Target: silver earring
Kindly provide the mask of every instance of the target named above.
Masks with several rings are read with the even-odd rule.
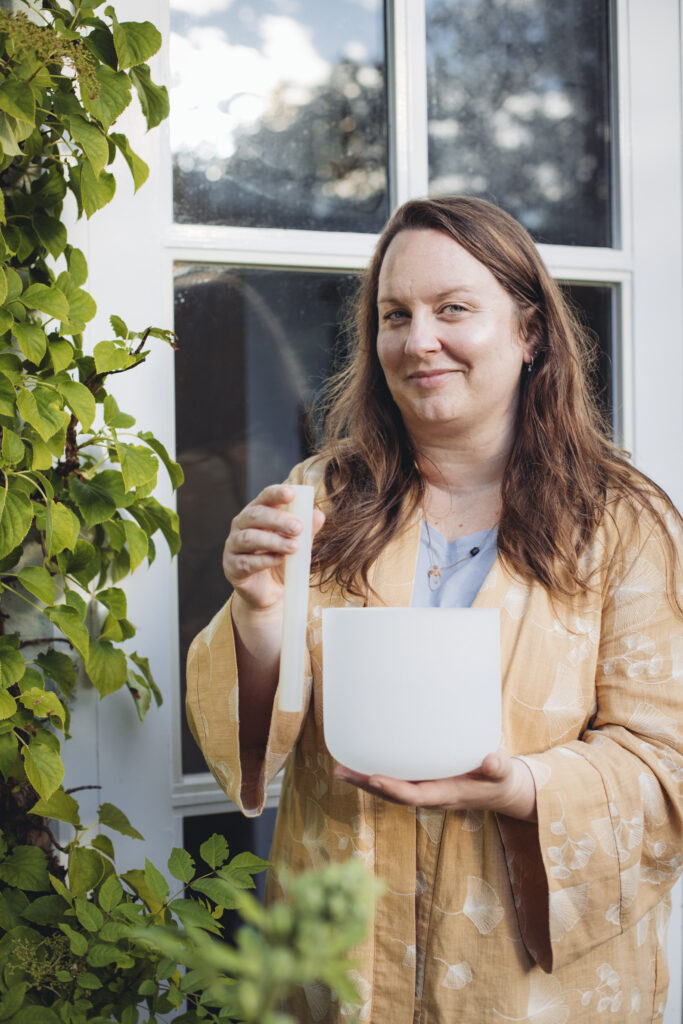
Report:
[[[534,364],[535,358],[533,354],[531,358],[531,359],[527,365],[527,373],[531,373]]]

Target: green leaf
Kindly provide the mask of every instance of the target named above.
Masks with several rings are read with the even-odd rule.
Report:
[[[11,157],[23,155],[19,142],[17,129],[18,125],[16,120],[11,117],[4,112],[0,112],[0,148],[5,157]]]
[[[72,478],[69,484],[72,495],[78,506],[87,524],[93,526],[106,520],[115,512],[117,505],[109,490],[102,486],[98,476],[91,481]]]
[[[74,896],[84,896],[98,884],[104,873],[104,863],[99,853],[95,850],[84,847],[76,846],[71,849],[69,857],[68,877],[69,881],[69,887]]]
[[[52,925],[56,924],[63,913],[65,908],[64,900],[59,896],[54,894],[39,897],[31,901],[27,908],[22,913],[22,917],[31,922],[40,925]]]
[[[144,871],[137,869],[131,869],[120,876],[135,892],[153,914],[158,912],[161,908],[163,904],[152,895],[146,880]]]
[[[92,973],[87,971],[78,975],[77,982],[78,987],[87,990],[96,990],[102,988],[102,983],[97,976]]]
[[[55,373],[57,373],[69,367],[74,358],[74,349],[71,343],[64,339],[59,339],[48,343],[48,349]]]
[[[0,735],[0,772],[6,780],[9,780],[15,766],[18,749],[18,741],[14,732],[11,732]]]
[[[44,313],[51,317],[60,320],[68,321],[69,315],[69,307],[67,298],[61,290],[55,285],[50,286],[38,283],[33,283],[18,298],[27,309],[34,309]]]
[[[67,924],[63,922],[58,926],[62,932],[66,935],[69,941],[71,952],[76,956],[82,957],[86,954],[88,947],[88,939],[81,933],[76,931]]]
[[[61,726],[63,727],[65,716],[65,709],[54,692],[40,689],[36,687],[31,687],[20,694],[20,702],[37,718],[55,718],[59,720]]]
[[[33,520],[33,515],[31,503],[27,496],[19,491],[10,489],[6,494],[4,505],[0,511],[0,557],[8,554],[21,544],[29,529]]]
[[[57,218],[39,210],[32,215],[32,225],[39,240],[55,260],[59,257],[64,250],[67,243],[67,232],[63,223]]]
[[[29,781],[41,798],[47,799],[58,789],[64,776],[64,766],[60,755],[43,744],[34,742],[23,748],[24,767]]]
[[[116,906],[120,903],[123,897],[123,888],[119,880],[116,875],[109,875],[101,885],[98,892],[98,900],[103,910],[108,913]]]
[[[4,304],[6,300],[7,294],[7,281],[4,268],[0,267],[0,305]],[[3,207],[3,213],[4,211],[4,205]]]
[[[152,81],[149,67],[143,64],[132,68],[129,73],[137,92],[142,110],[145,117],[148,129],[155,127],[168,116],[170,108],[168,94],[166,87],[157,85]]]
[[[72,278],[74,284],[78,289],[84,284],[87,279],[88,274],[87,261],[82,251],[77,248],[69,248],[67,255],[67,266]]]
[[[97,177],[89,163],[85,161],[80,168],[80,191],[83,208],[88,219],[97,211],[109,203],[115,194],[116,184],[114,176],[110,172],[102,171]]]
[[[22,353],[32,362],[37,365],[41,362],[47,348],[47,337],[43,328],[39,325],[26,322],[27,323],[15,323],[12,332],[16,338]]]
[[[77,919],[83,928],[88,931],[93,932],[101,928],[104,922],[103,916],[100,910],[96,907],[94,903],[88,901],[83,897],[77,897],[74,902],[74,907]]]
[[[49,878],[51,884],[54,889],[67,903],[71,904],[73,900],[72,894],[71,894],[62,881],[50,873]]]
[[[5,267],[5,271],[7,283],[7,292],[6,303],[16,299],[21,295],[23,288],[23,282],[21,277],[16,270],[10,267]]]
[[[54,502],[48,502],[47,509],[47,520],[46,543],[48,554],[51,557],[66,549],[71,550],[75,547],[80,530],[80,523],[77,517],[67,505]]]
[[[24,445],[20,437],[7,427],[3,427],[2,442],[2,457],[4,462],[10,465],[15,465],[21,462],[24,456],[25,450]]]
[[[171,510],[164,508],[156,499],[149,497],[139,501],[130,507],[130,513],[138,519],[140,512],[151,525],[151,529],[145,532],[153,533],[157,529],[161,529],[172,555],[177,554],[180,548],[180,539],[178,529],[178,515]],[[141,522],[143,529],[145,529],[145,522]]]
[[[121,318],[116,315],[110,315],[110,323],[116,337],[120,339],[127,339],[129,334],[127,326]]]
[[[18,647],[18,636],[12,635],[0,638],[0,684],[6,687],[18,682],[24,678],[26,671],[26,663],[22,654]]]
[[[16,394],[13,384],[5,377],[0,375],[0,414],[11,417],[15,416],[16,402]]]
[[[169,903],[169,908],[178,918],[183,926],[201,928],[215,934],[221,934],[221,929],[210,912],[196,900],[188,899],[177,899]]]
[[[125,618],[127,611],[127,602],[125,592],[119,588],[111,587],[97,592],[95,596],[99,602],[109,609],[116,618]]]
[[[229,851],[227,842],[224,836],[214,833],[200,846],[200,855],[205,862],[213,869],[221,865],[228,859]]]
[[[184,482],[184,475],[181,466],[170,457],[165,447],[161,442],[157,440],[151,432],[141,432],[137,435],[160,457],[166,468],[174,491]]]
[[[94,396],[88,388],[82,383],[70,379],[68,380],[58,380],[57,386],[72,412],[80,422],[84,431],[88,431],[93,423],[96,412],[96,404]]]
[[[7,690],[3,689],[0,692],[0,720],[5,720],[10,718],[16,713],[17,707],[16,700]]]
[[[225,909],[234,909],[238,907],[240,903],[240,894],[235,888],[223,879],[215,878],[205,878],[196,880],[191,883],[191,888],[195,891],[199,892],[207,896],[215,903]]]
[[[13,75],[6,78],[0,88],[0,109],[16,119],[30,122],[35,120],[35,101],[31,89],[26,87],[26,83],[21,81]]]
[[[87,628],[83,625],[77,612],[72,608],[65,606],[54,605],[45,609],[45,615],[54,623],[73,645],[87,664],[90,640]]]
[[[29,566],[22,569],[18,574],[19,581],[28,591],[46,604],[50,605],[54,603],[55,595],[55,588],[54,579],[47,569],[41,566]]]
[[[195,864],[193,859],[187,851],[181,848],[174,847],[168,860],[168,869],[170,874],[175,878],[185,883],[190,882],[194,876],[195,872]]]
[[[0,864],[0,878],[11,886],[27,891],[36,892],[48,890],[49,886],[46,855],[43,850],[35,846],[22,846],[15,846],[9,855]]]
[[[64,653],[51,649],[46,652],[40,654],[35,658],[36,662],[45,675],[52,679],[66,695],[70,694],[75,686],[76,678],[75,668],[71,659]]]
[[[90,652],[86,662],[86,670],[91,681],[102,697],[119,689],[126,683],[127,675],[126,657],[122,650],[114,648],[110,642],[105,640],[93,640],[90,644]]]
[[[97,178],[108,162],[109,150],[106,137],[99,126],[77,115],[72,115],[67,120],[70,134],[82,149],[90,163]]]
[[[112,395],[106,395],[104,400],[103,407],[104,420],[107,425],[116,429],[121,428],[128,428],[135,424],[135,418],[123,412],[121,412],[116,401]]]
[[[144,531],[136,524],[128,520],[123,520],[122,522],[130,557],[130,568],[131,574],[138,567],[147,555],[148,551],[148,541],[147,536]]]
[[[96,943],[90,950],[87,955],[87,961],[92,967],[100,968],[108,966],[117,962],[123,955],[115,946],[101,943]]]
[[[45,443],[56,433],[67,425],[70,417],[59,407],[56,393],[50,389],[37,385],[32,392],[22,387],[17,394],[17,406],[23,419],[33,426]]]
[[[58,1017],[56,1012],[48,1007],[35,1004],[24,1005],[21,1010],[12,1017],[11,1024],[61,1024],[60,1018]]]
[[[99,95],[95,97],[87,94],[87,90],[83,90],[82,101],[87,111],[100,121],[106,131],[114,122],[130,103],[131,97],[131,82],[127,74],[121,71],[115,71],[105,64],[96,69],[96,76],[99,87]]]
[[[106,373],[114,370],[125,369],[135,364],[137,360],[124,346],[116,344],[114,341],[102,341],[95,345],[93,352],[97,373]]]
[[[15,1016],[24,1004],[24,998],[28,986],[28,982],[18,982],[9,986],[0,999],[0,1020],[16,1019]],[[48,899],[51,897],[44,897]]]
[[[116,440],[116,450],[119,460],[126,490],[132,490],[138,486],[143,486],[156,480],[158,471],[158,460],[148,449],[141,446],[123,443]]]
[[[44,817],[61,821],[72,825],[76,828],[80,828],[79,806],[76,800],[69,794],[60,789],[55,791],[49,799],[41,799],[31,808],[31,813]]]
[[[139,655],[137,652],[133,652],[130,656],[131,661],[140,669],[147,683],[154,695],[157,706],[161,706],[163,702],[163,697],[152,675],[150,668],[148,659]]]
[[[162,40],[160,33],[151,22],[126,22],[118,23],[111,7],[105,12],[113,18],[113,38],[120,69],[128,69],[145,62],[159,50]]]
[[[62,328],[64,333],[79,334],[84,330],[86,324],[93,319],[97,311],[97,306],[91,295],[83,289],[77,288],[72,290],[67,296],[69,303],[69,315],[73,327],[66,331],[63,324]]]
[[[149,168],[146,162],[133,151],[126,136],[118,133],[111,133],[110,137],[114,142],[117,148],[121,153],[127,163],[133,178],[135,192],[144,184],[149,175]]]
[[[271,863],[258,857],[250,852],[243,852],[235,856],[230,863],[220,869],[219,875],[240,888],[254,888],[253,874],[258,873],[270,867]]]
[[[14,384],[19,383],[23,376],[23,368],[22,363],[18,356],[8,352],[0,353],[0,373],[6,377]]]
[[[112,842],[110,838],[102,834],[95,835],[91,842],[92,846],[111,860],[115,860],[115,850]]]
[[[163,875],[148,858],[146,858],[144,875],[146,883],[154,899],[163,904],[169,895],[169,887]]]
[[[4,308],[0,308],[0,335],[5,334],[13,325],[15,321],[10,311]]]
[[[100,806],[98,814],[98,822],[128,837],[142,840],[144,838],[140,832],[132,826],[125,813],[111,803],[105,802]]]

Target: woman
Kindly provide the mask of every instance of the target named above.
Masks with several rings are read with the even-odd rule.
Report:
[[[407,202],[382,233],[358,298],[356,339],[347,368],[333,386],[323,452],[294,470],[289,481],[315,483],[318,489],[309,625],[311,694],[302,715],[279,711],[277,695],[283,556],[295,549],[300,526],[283,507],[293,495],[287,484],[267,488],[236,517],[225,545],[224,568],[235,594],[191,646],[188,670],[188,709],[194,732],[219,783],[247,816],[262,812],[266,784],[287,761],[272,858],[297,870],[361,855],[387,883],[356,978],[362,1000],[359,1017],[380,1024],[495,1021],[588,1022],[607,1009],[626,1022],[661,1020],[668,979],[663,949],[672,885],[681,870],[681,667],[683,631],[677,581],[681,520],[662,491],[631,467],[606,438],[587,388],[581,334],[527,233],[511,218],[485,201],[457,197]],[[324,745],[321,717],[321,609],[335,604],[407,605],[413,603],[501,608],[503,731],[502,746],[469,775],[418,783],[358,775],[334,763]],[[335,1005],[323,990],[303,992],[295,1011],[301,1021],[339,1021],[355,1011]]]

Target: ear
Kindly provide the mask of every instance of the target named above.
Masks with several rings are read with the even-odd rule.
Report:
[[[542,346],[542,329],[539,317],[535,310],[529,310],[526,316],[523,316],[520,332],[520,339],[524,352],[523,361],[528,365],[532,363],[541,350]]]

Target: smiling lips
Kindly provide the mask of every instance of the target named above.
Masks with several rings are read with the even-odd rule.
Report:
[[[424,388],[430,388],[437,387],[444,379],[457,372],[461,372],[454,368],[444,368],[422,371],[418,371],[410,375],[408,379],[413,382],[419,387]]]

